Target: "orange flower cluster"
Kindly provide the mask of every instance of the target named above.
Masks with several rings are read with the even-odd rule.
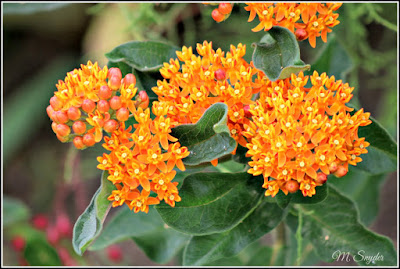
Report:
[[[367,152],[368,142],[363,138],[358,137],[358,127],[370,124],[369,113],[364,113],[362,108],[351,116],[349,112],[353,110],[345,105],[352,97],[353,88],[340,80],[336,81],[334,77],[329,77],[324,73],[320,75],[315,71],[312,76],[304,76],[302,72],[297,76],[292,74],[291,78],[274,82],[267,80],[260,84],[260,99],[249,109],[253,120],[246,126],[247,130],[244,134],[250,143],[246,145],[248,149],[247,156],[251,156],[249,173],[255,176],[263,174],[264,178],[264,183],[263,187],[267,189],[265,196],[275,196],[280,189],[286,194],[300,189],[305,197],[315,195],[315,187],[324,183],[331,172],[340,177],[346,175],[348,168],[348,164],[355,165],[363,160],[358,156]],[[307,80],[311,80],[312,88],[306,88]]]
[[[144,100],[132,100],[138,90],[135,87],[136,79],[132,74],[128,74],[122,79],[121,71],[117,68],[112,68],[108,69],[106,66],[102,69],[95,63],[88,61],[87,65],[82,64],[80,69],[75,69],[67,74],[64,81],[60,80],[56,86],[58,90],[50,100],[50,104],[47,108],[48,115],[52,121],[52,128],[61,142],[73,142],[78,149],[83,149],[101,141],[103,136],[103,130],[109,133],[111,133],[118,128],[120,122],[124,122],[128,119],[130,112],[135,111],[135,106],[142,105]],[[116,92],[120,93],[119,97]]]
[[[105,142],[102,147],[112,152],[109,154],[104,153],[103,156],[97,158],[99,164],[97,167],[102,170],[107,170],[109,174],[108,179],[117,187],[107,199],[113,202],[112,207],[120,206],[125,203],[136,213],[140,211],[148,213],[149,205],[157,204],[163,200],[172,207],[181,200],[177,188],[178,182],[171,182],[177,173],[173,169],[176,165],[181,171],[185,170],[182,159],[189,155],[189,153],[186,147],[181,147],[177,139],[170,135],[172,123],[169,118],[165,118],[166,112],[159,109],[153,105],[153,113],[157,116],[153,121],[150,117],[150,108],[143,109],[139,107],[133,114],[137,124],[133,125],[135,131],[131,134],[132,126],[125,129],[125,125],[123,122],[119,129],[112,133],[111,137],[105,137]],[[157,194],[157,197],[150,197],[151,191]]]
[[[262,30],[266,31],[270,30],[273,26],[281,26],[287,28],[295,34],[298,40],[304,40],[308,38],[311,46],[315,49],[316,41],[316,37],[321,37],[324,42],[327,42],[327,33],[331,32],[331,28],[339,24],[338,18],[339,14],[333,13],[343,4],[341,3],[267,3],[246,3],[247,5],[244,10],[250,11],[249,22],[253,21],[257,14],[260,23],[251,31],[257,32]]]
[[[230,51],[225,54],[220,48],[216,50],[212,50],[212,42],[203,41],[203,44],[197,44],[196,50],[200,56],[193,54],[192,47],[188,48],[184,46],[181,51],[177,52],[178,60],[171,59],[169,63],[165,63],[160,71],[165,80],[158,81],[156,87],[151,88],[158,96],[159,101],[152,103],[156,110],[166,111],[167,115],[171,122],[176,122],[177,125],[197,122],[207,108],[213,104],[219,102],[223,102],[228,105],[228,127],[233,138],[240,144],[246,146],[246,141],[242,134],[244,130],[243,125],[249,122],[245,110],[248,105],[253,104],[252,98],[253,94],[258,92],[257,85],[253,81],[253,75],[260,73],[243,59],[246,49],[241,43],[236,47],[231,44]],[[217,165],[218,159],[212,161],[213,165]]]

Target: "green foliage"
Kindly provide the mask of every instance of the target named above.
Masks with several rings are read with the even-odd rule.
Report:
[[[128,207],[124,207],[123,209],[119,210],[117,214],[112,217],[104,228],[101,234],[89,248],[89,250],[95,251],[106,247],[115,243],[129,239],[133,239],[136,243],[146,254],[149,258],[158,263],[162,264],[167,262],[176,255],[179,250],[187,243],[189,236],[176,231],[166,226],[154,208],[150,208],[148,214],[143,213],[133,214]]]
[[[222,103],[215,103],[205,111],[202,117],[198,120],[196,124],[182,124],[172,129],[171,135],[177,138],[182,146],[186,146],[190,152],[190,155],[183,160],[185,164],[192,165],[196,165],[204,162],[208,162],[228,154],[234,150],[236,146],[236,141],[230,136],[230,132],[227,126],[227,118],[228,108],[226,104]]]
[[[232,229],[223,233],[218,233],[202,236],[193,236],[190,241],[185,250],[184,255],[183,265],[202,265],[221,258],[233,256],[238,253],[249,244],[269,232],[277,226],[285,215],[285,211],[275,204],[268,203],[267,201],[262,201],[253,212],[238,225]]]
[[[99,188],[94,195],[90,203],[86,209],[80,216],[76,222],[74,226],[73,233],[73,239],[72,241],[74,250],[77,254],[82,255],[91,242],[99,235],[102,229],[104,221],[112,204],[106,199],[116,187],[107,179],[109,173],[104,172],[101,179],[101,184]]]
[[[258,177],[254,178],[249,173],[196,173],[185,178],[183,185],[179,191],[182,201],[176,204],[174,208],[167,205],[164,202],[156,206],[156,208],[166,224],[175,229],[182,232],[194,235],[203,235],[223,232],[233,228],[249,214],[257,205],[263,194],[262,186],[262,178]]]
[[[28,241],[25,248],[24,252],[24,256],[26,260],[30,266],[61,266],[62,264],[59,256],[58,255],[56,250],[51,246],[49,244],[45,239],[41,238],[36,238],[36,239]]]
[[[348,252],[354,257],[355,261],[361,265],[368,265],[372,262],[360,256],[362,255],[371,257],[379,254],[383,256],[383,260],[376,260],[374,265],[381,266],[392,266],[396,264],[397,255],[393,244],[390,239],[374,233],[363,226],[359,221],[358,213],[354,204],[351,200],[336,190],[333,186],[329,186],[329,196],[321,203],[314,205],[298,204],[295,208],[295,212],[302,211],[303,217],[303,226],[301,230],[302,237],[310,241],[313,245],[318,256],[325,261],[332,262],[335,258],[336,251]],[[287,218],[287,222],[292,231],[295,231],[297,227],[297,218],[291,213]]]
[[[163,62],[168,62],[172,58],[176,58],[176,52],[179,48],[165,43],[152,41],[139,42],[137,41],[132,41],[121,45],[115,48],[110,52],[105,54],[109,61],[116,63],[123,62],[136,69],[140,71],[155,71],[162,67]]]
[[[2,202],[3,208],[3,223],[4,227],[6,227],[12,224],[14,224],[18,222],[26,220],[29,218],[30,214],[28,207],[23,203],[19,200],[8,196],[3,196]]]
[[[300,50],[296,39],[293,33],[286,28],[276,26],[271,28],[260,41],[254,45],[255,47],[252,59],[256,68],[262,70],[267,77],[272,81],[275,81],[279,79],[284,79],[290,77],[292,73],[296,73],[310,69],[310,65],[306,65],[300,58]]]

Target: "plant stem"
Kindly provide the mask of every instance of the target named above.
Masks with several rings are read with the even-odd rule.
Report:
[[[300,266],[301,264],[302,246],[302,233],[301,235],[302,230],[303,220],[302,212],[300,209],[298,212],[298,226],[296,231],[297,249],[297,266]]]
[[[272,255],[271,256],[270,264],[271,266],[275,265],[276,260],[279,255],[279,253],[285,245],[286,243],[286,228],[284,222],[280,222],[280,224],[276,227],[275,232],[275,237]]]

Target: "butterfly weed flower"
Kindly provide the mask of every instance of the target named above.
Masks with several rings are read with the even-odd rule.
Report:
[[[138,91],[135,87],[136,78],[131,74],[127,74],[123,79],[121,72],[118,68],[100,68],[97,63],[93,63],[89,60],[86,66],[82,64],[80,68],[67,73],[67,75],[64,80],[59,80],[56,86],[57,90],[50,99],[50,104],[46,110],[52,122],[52,129],[56,134],[58,139],[63,142],[73,142],[78,149],[83,149],[94,145],[102,140],[103,136],[103,130],[109,133],[117,129],[119,124],[127,120],[129,116],[139,104],[138,100],[132,100]]]
[[[165,125],[177,126],[181,124],[196,123],[207,108],[218,102],[222,102],[228,105],[228,127],[233,138],[240,144],[246,146],[246,141],[242,134],[244,130],[243,125],[250,121],[245,115],[244,107],[254,103],[251,96],[258,92],[257,85],[252,79],[260,72],[242,58],[246,52],[246,46],[241,44],[236,47],[231,44],[230,51],[225,52],[220,49],[214,50],[211,42],[204,41],[196,46],[197,56],[193,52],[193,47],[183,47],[177,54],[178,59],[172,59],[161,68],[160,72],[164,79],[157,82],[157,86],[151,89],[158,95],[158,101],[153,102],[153,114],[162,113],[166,116]],[[166,141],[169,133],[159,132],[158,139]],[[176,159],[176,166],[182,166],[181,157]],[[213,160],[212,164],[216,165],[219,160]],[[180,156],[180,152],[175,156]]]
[[[246,3],[245,10],[250,12],[248,21],[251,22],[257,17],[259,21],[258,25],[251,30],[257,32],[262,30],[266,31],[270,30],[273,26],[280,26],[288,29],[295,34],[297,39],[300,41],[308,38],[310,44],[314,49],[316,45],[316,38],[319,37],[325,42],[327,42],[327,33],[331,32],[333,27],[339,24],[338,17],[340,15],[334,12],[343,4],[339,3],[275,3]]]
[[[315,187],[324,184],[326,180],[326,176],[332,173],[340,177],[347,173],[348,165],[355,165],[362,161],[360,155],[367,153],[368,142],[358,136],[358,127],[367,125],[371,123],[369,119],[370,113],[366,113],[361,109],[351,115],[353,109],[346,106],[352,96],[353,88],[339,80],[335,81],[333,76],[329,77],[324,73],[320,75],[315,70],[312,76],[305,76],[302,72],[287,79],[274,82],[267,80],[260,87],[260,98],[255,104],[251,104],[249,110],[252,116],[252,121],[244,127],[248,130],[243,133],[247,140],[247,156],[251,157],[249,173],[255,175],[263,175],[264,179],[263,187],[267,189],[265,196],[275,196],[280,189],[286,194],[299,188],[304,196],[313,196],[315,192]],[[305,86],[309,80],[312,85],[309,89]]]

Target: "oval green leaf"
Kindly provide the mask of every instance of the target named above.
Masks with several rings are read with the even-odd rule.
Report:
[[[355,205],[350,199],[343,195],[330,185],[328,197],[321,203],[314,205],[310,205],[302,204],[296,205],[296,210],[303,210],[303,218],[302,237],[308,240],[312,243],[317,254],[326,262],[331,262],[344,256],[344,261],[348,252],[353,257],[355,262],[364,266],[368,265],[381,266],[394,266],[397,262],[397,254],[393,244],[389,238],[376,234],[369,230],[359,222],[359,217]],[[288,214],[287,222],[294,233],[297,228],[297,217]],[[378,257],[373,263],[364,257]],[[344,254],[339,257],[335,257],[339,252]]]
[[[166,224],[175,229],[184,233],[196,235],[203,235],[223,232],[233,228],[253,210],[263,195],[262,182],[262,177],[254,177],[247,173],[197,173],[187,176],[179,192],[179,194],[183,200],[172,207],[164,203],[156,206],[156,208]]]
[[[74,226],[72,243],[74,249],[77,254],[82,255],[85,251],[88,246],[100,233],[102,229],[105,218],[106,217],[111,206],[111,202],[106,199],[116,187],[108,180],[107,181],[108,174],[107,172],[103,172],[101,180],[101,185],[92,198],[90,203],[86,209],[79,217]]]
[[[279,79],[284,79],[290,77],[292,73],[296,73],[310,69],[310,65],[306,65],[300,58],[300,51],[297,40],[292,32],[286,28],[277,26],[271,28],[259,42],[252,45],[255,47],[252,57],[253,62],[255,67],[263,72],[271,81],[275,81]]]
[[[110,52],[105,54],[108,60],[115,63],[122,62],[140,71],[156,71],[162,66],[164,62],[169,62],[171,58],[176,58],[176,52],[179,48],[162,42],[154,41],[132,41],[123,44],[115,48]]]
[[[197,165],[204,162],[209,162],[215,159],[231,153],[236,148],[236,142],[230,135],[229,129],[227,125],[227,118],[228,108],[226,104],[222,103],[216,103],[209,107],[198,121],[196,124],[188,124],[180,125],[172,129],[171,135],[177,138],[182,146],[186,146],[191,154],[182,161],[188,165]]]
[[[24,257],[30,266],[62,266],[60,258],[58,255],[56,250],[47,242],[45,238],[36,238],[36,239],[28,241],[24,250]]]
[[[166,263],[174,257],[180,249],[182,249],[189,239],[189,235],[184,234],[174,230],[165,225],[158,213],[153,207],[150,208],[148,214],[142,212],[135,214],[127,207],[121,208],[105,226],[102,232],[92,245],[88,249],[93,251],[102,249],[119,242],[133,239],[136,243],[145,253],[149,258],[155,262],[162,264]]]
[[[6,227],[17,222],[26,220],[29,218],[30,214],[28,207],[21,201],[15,198],[7,196],[3,196],[3,223],[4,227]]]
[[[338,42],[333,33],[328,40],[327,45],[326,43],[322,52],[318,55],[316,60],[311,66],[311,70],[304,75],[311,75],[315,69],[319,74],[326,72],[330,76],[334,76],[337,80],[341,79],[341,80],[345,81],[346,76],[350,71],[353,67],[353,64],[351,58],[342,45]]]
[[[277,195],[275,197],[279,206],[283,208],[288,207],[286,206],[290,203],[307,204],[314,204],[319,203],[325,200],[328,194],[328,191],[327,184],[324,184],[324,185],[316,187],[316,194],[311,197],[306,196],[305,198],[300,190],[299,190],[295,193],[289,193],[286,195],[281,191],[279,191]]]
[[[193,236],[186,247],[184,252],[183,265],[197,266],[206,264],[219,259],[233,256],[240,252],[241,250],[254,241],[272,230],[279,224],[286,214],[286,211],[275,204],[263,201],[253,212],[238,225],[232,229],[223,233],[214,234],[203,236]]]

